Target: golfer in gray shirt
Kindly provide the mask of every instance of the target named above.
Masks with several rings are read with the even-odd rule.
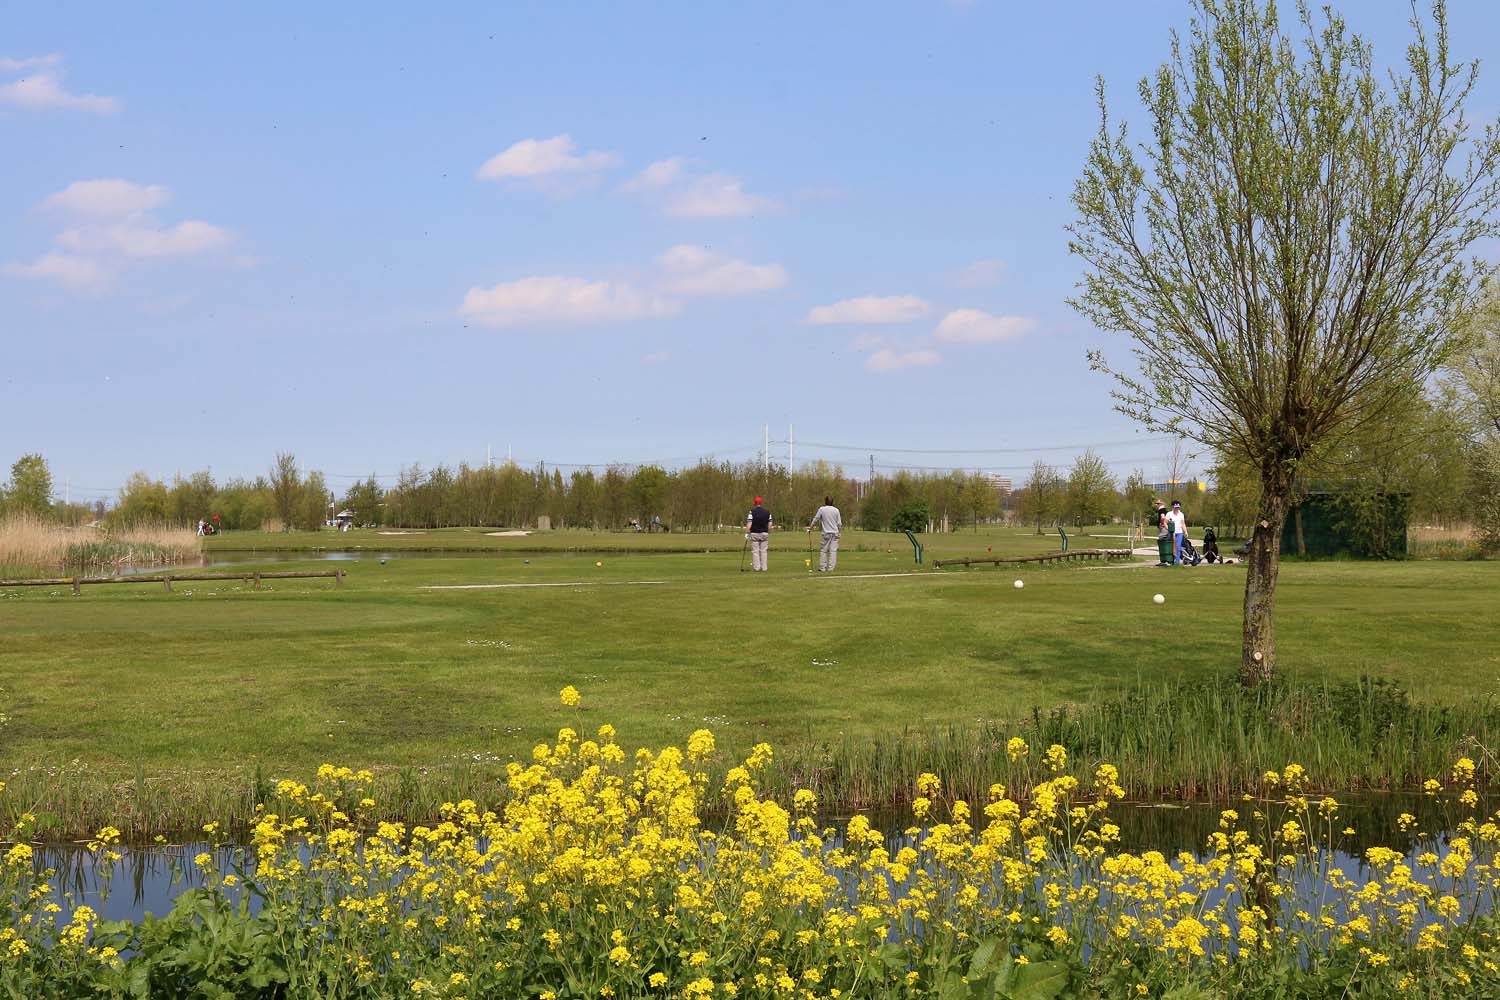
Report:
[[[817,510],[807,529],[809,535],[815,526],[821,530],[821,542],[819,564],[819,572],[830,572],[835,569],[837,556],[838,543],[842,525],[840,511],[833,504],[831,497],[825,496],[824,505]]]

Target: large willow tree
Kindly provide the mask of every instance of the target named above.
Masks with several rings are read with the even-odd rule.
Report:
[[[1462,112],[1476,79],[1477,65],[1450,62],[1446,10],[1437,4],[1430,19],[1412,15],[1413,40],[1396,71],[1377,69],[1371,48],[1336,13],[1299,7],[1294,39],[1284,33],[1277,8],[1264,0],[1197,0],[1187,39],[1172,38],[1171,57],[1139,90],[1152,127],[1148,140],[1138,144],[1110,122],[1102,81],[1099,87],[1101,122],[1073,197],[1078,213],[1069,246],[1087,265],[1074,306],[1098,326],[1131,336],[1137,365],[1126,370],[1092,353],[1092,365],[1115,376],[1117,407],[1153,429],[1174,431],[1226,454],[1245,454],[1259,474],[1260,496],[1244,595],[1242,681],[1254,685],[1275,673],[1274,603],[1281,536],[1300,463],[1332,437],[1371,419],[1422,383],[1442,363],[1452,318],[1476,286],[1481,268],[1465,257],[1476,240],[1494,233],[1500,134],[1493,124],[1476,135]]]

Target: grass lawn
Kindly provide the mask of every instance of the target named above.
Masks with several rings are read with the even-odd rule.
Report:
[[[570,551],[661,552],[738,552],[743,544],[743,530],[735,526],[719,532],[648,532],[569,529],[513,535],[498,529],[472,527],[429,529],[354,529],[349,531],[283,532],[228,531],[203,540],[210,558],[217,553],[323,551],[380,552],[417,551],[486,551],[527,553]],[[1061,543],[1055,528],[1040,536],[1034,529],[985,525],[981,529],[920,536],[926,552],[933,558],[981,553],[988,545],[998,554],[1030,554],[1057,551]],[[868,551],[911,555],[910,542],[901,534],[848,529],[842,534],[841,551]],[[1127,526],[1094,526],[1088,535],[1071,534],[1075,547],[1111,548],[1128,546]],[[800,546],[806,542],[802,524],[776,535],[782,546]]]
[[[257,593],[238,583],[179,583],[170,595],[153,586],[87,588],[77,599],[60,587],[0,591],[0,769],[75,762],[130,774],[171,770],[310,769],[326,759],[354,765],[433,764],[465,757],[520,754],[574,717],[557,707],[557,689],[575,683],[585,694],[585,725],[613,721],[629,744],[670,741],[707,724],[731,747],[944,722],[1010,718],[1033,707],[1091,700],[1146,679],[1219,675],[1236,664],[1243,576],[1241,567],[922,570],[915,575],[858,579],[856,574],[911,573],[910,551],[844,551],[837,576],[808,575],[800,531],[777,538],[768,575],[740,574],[736,554],[585,555],[559,554],[348,561],[345,588],[326,580],[278,581]],[[1493,614],[1500,597],[1500,565],[1451,563],[1296,563],[1283,568],[1278,629],[1283,668],[1310,678],[1390,677],[1425,699],[1450,702],[1500,693],[1500,651]],[[598,585],[491,589],[425,589],[434,586],[578,582]]]

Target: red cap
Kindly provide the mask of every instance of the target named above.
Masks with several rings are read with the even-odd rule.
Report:
[[[754,498],[754,505],[761,505],[763,501],[761,497],[758,496]]]

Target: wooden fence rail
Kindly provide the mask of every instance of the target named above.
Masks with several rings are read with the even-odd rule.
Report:
[[[173,582],[239,580],[253,583],[254,589],[260,589],[262,579],[334,578],[337,586],[342,587],[344,579],[344,570],[335,570],[176,574],[169,573],[87,578],[71,577],[32,579],[0,579],[0,588],[31,586],[71,586],[74,595],[80,594],[82,585],[115,584],[160,583],[166,591],[171,592]]]
[[[938,568],[950,566],[967,566],[985,564],[1009,564],[1042,563],[1061,561],[1078,561],[1100,559],[1106,560],[1129,559],[1133,554],[1130,549],[1084,549],[1029,556],[1008,556],[967,557],[933,561],[933,565]]]

